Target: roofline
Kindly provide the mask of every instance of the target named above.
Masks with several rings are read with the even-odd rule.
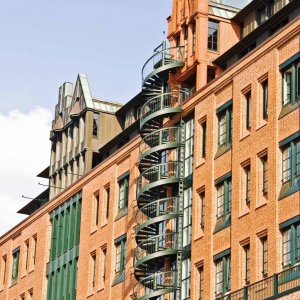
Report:
[[[239,51],[245,48],[245,46],[249,46],[255,39],[267,29],[268,29],[273,25],[274,25],[286,17],[289,12],[295,7],[297,7],[297,1],[292,1],[286,5],[280,10],[275,14],[273,15],[259,26],[243,38],[240,40],[225,52],[216,58],[213,62],[215,64],[219,66],[224,67],[224,65],[230,57],[231,57]],[[294,20],[291,20],[287,25],[291,23]],[[272,38],[274,35],[269,36]]]

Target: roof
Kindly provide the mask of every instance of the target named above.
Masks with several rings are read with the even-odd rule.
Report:
[[[43,178],[47,178],[47,179],[49,178],[49,174],[50,166],[47,166],[46,168],[37,175],[37,177]]]
[[[130,108],[135,107],[141,106],[144,103],[142,102],[144,98],[142,95],[142,91],[141,91],[119,109],[116,113],[117,116],[121,116],[125,114]]]
[[[40,194],[35,198],[19,210],[17,213],[29,215],[31,214],[42,206],[49,201],[49,188],[48,188]]]
[[[227,19],[231,19],[241,10],[237,8],[212,1],[209,1],[209,14],[212,15],[223,18]]]
[[[102,112],[114,113],[121,108],[123,104],[107,101],[99,99],[93,98],[93,105],[94,109],[104,111]]]
[[[259,26],[247,35],[225,52],[214,60],[213,63],[222,67],[222,68],[226,67],[227,62],[230,58],[239,53],[243,50],[247,48],[256,41],[258,37],[262,35],[267,30],[278,24],[287,17],[290,12],[296,7],[300,5],[297,1],[293,1],[285,6],[275,14],[273,15]]]
[[[246,16],[254,10],[259,7],[268,2],[270,0],[252,0],[241,10],[232,18],[232,22],[233,21],[239,24],[243,23],[244,21],[245,16]]]

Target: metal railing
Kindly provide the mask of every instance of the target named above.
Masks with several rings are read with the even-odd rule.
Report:
[[[182,127],[169,127],[167,128],[163,128],[150,133],[144,137],[140,143],[140,153],[142,154],[144,153],[151,148],[154,147],[164,144],[171,143],[181,143],[181,133]]]
[[[154,253],[159,253],[160,251],[169,250],[167,249],[179,250],[180,244],[178,238],[178,233],[176,232],[169,232],[171,233],[166,233],[159,235],[153,236],[143,240],[144,241],[140,242],[135,250],[135,259],[138,261]]]
[[[138,195],[142,189],[147,185],[163,179],[176,178],[180,179],[182,177],[183,163],[179,161],[169,161],[171,162],[162,163],[154,166],[147,169],[142,173],[140,175],[138,179],[137,191]]]
[[[300,264],[289,269],[279,273],[274,274],[274,275],[252,284],[244,287],[244,288],[228,294],[220,296],[216,296],[216,299],[221,300],[256,300],[267,299],[267,298],[280,295],[281,293],[285,293],[296,288],[300,288]]]
[[[184,93],[180,91],[172,91],[174,92],[164,93],[160,95],[156,96],[155,96],[149,100],[142,106],[141,110],[140,121],[142,122],[145,118],[153,113],[161,110],[165,108],[174,108],[178,107],[179,109],[182,105],[184,96]]]
[[[136,215],[136,220],[138,224],[141,224],[153,218],[169,214],[178,214],[180,213],[180,209],[179,204],[180,198],[178,197],[169,197],[171,198],[166,198],[157,200],[145,205],[139,210],[138,211]]]
[[[149,276],[141,280],[134,286],[133,291],[135,298],[140,298],[161,289],[172,290],[172,291],[176,289],[177,289],[177,270],[172,270],[174,271],[159,272]]]
[[[179,46],[177,47],[173,47],[166,49],[161,50],[159,51],[155,51],[154,55],[153,55],[147,60],[142,69],[142,78],[144,82],[150,74],[156,69],[163,66],[176,62],[183,62],[184,60],[184,48],[183,46]]]

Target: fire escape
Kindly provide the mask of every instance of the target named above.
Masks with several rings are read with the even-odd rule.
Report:
[[[138,300],[153,299],[162,299],[166,297],[170,299],[180,299],[182,247],[182,213],[184,168],[183,164],[184,146],[184,129],[180,114],[185,93],[177,86],[168,84],[170,73],[174,73],[184,65],[183,52],[183,47],[167,48],[164,42],[154,50],[154,54],[145,64],[142,71],[143,83],[143,91],[146,102],[141,108],[140,123],[140,133],[141,137],[139,167],[140,173],[137,186],[137,201],[139,209],[136,216],[137,221],[136,236],[137,247],[134,254],[134,262],[135,276],[138,282],[134,287],[133,298]]]

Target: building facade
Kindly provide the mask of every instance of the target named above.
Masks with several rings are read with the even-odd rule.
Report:
[[[157,47],[142,69],[142,91],[122,107],[118,104],[92,98],[85,75],[79,75],[74,90],[70,82],[61,86],[50,138],[52,142],[50,166],[38,175],[49,178],[50,193],[45,192],[42,204],[40,195],[20,211],[30,216],[0,238],[0,299],[45,299],[49,300],[76,299],[157,299],[162,300],[251,299],[300,299],[300,59],[300,6],[297,0],[252,1],[241,10],[217,2],[173,0],[172,14],[168,19],[168,40]]]

